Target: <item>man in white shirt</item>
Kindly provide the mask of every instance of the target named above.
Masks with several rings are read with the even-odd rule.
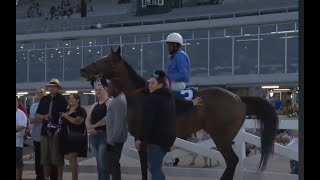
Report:
[[[25,114],[22,110],[18,109],[18,102],[16,98],[16,180],[22,180],[23,162],[22,158],[23,154],[23,147],[24,139],[25,129],[27,125],[27,118]]]
[[[46,95],[45,90],[42,88],[40,88],[36,90],[36,98],[37,102],[31,105],[30,110],[30,124],[32,124],[33,125],[31,133],[32,141],[33,139],[35,158],[35,164],[36,180],[43,180],[44,177],[43,172],[43,168],[41,164],[40,163],[41,151],[40,141],[40,137],[42,125],[42,123],[36,121],[35,116],[39,103],[40,99],[44,96]],[[53,169],[50,173],[55,172]],[[51,176],[52,179],[56,179],[58,178],[54,178]]]

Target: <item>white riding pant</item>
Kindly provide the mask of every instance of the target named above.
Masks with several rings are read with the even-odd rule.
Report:
[[[174,91],[180,91],[185,89],[186,87],[186,83],[184,82],[171,82],[171,90]]]

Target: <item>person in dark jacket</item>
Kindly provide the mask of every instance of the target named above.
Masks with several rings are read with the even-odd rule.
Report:
[[[136,148],[139,150],[142,142],[147,145],[147,150],[149,165],[149,169],[152,176],[152,180],[165,180],[165,176],[162,170],[163,158],[173,145],[176,137],[176,129],[175,106],[175,99],[173,95],[166,85],[166,74],[161,70],[156,70],[148,81],[149,83],[148,87],[150,91],[150,94],[146,96],[144,103],[143,102],[144,108],[144,114],[142,118],[140,132],[139,136],[135,144]]]

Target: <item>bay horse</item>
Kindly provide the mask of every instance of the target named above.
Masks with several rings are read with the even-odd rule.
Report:
[[[275,108],[265,98],[259,97],[241,97],[225,89],[214,87],[199,89],[197,93],[203,100],[203,106],[195,106],[195,111],[184,114],[177,115],[176,120],[177,124],[176,127],[177,137],[183,138],[202,129],[210,134],[217,147],[217,149],[222,155],[226,163],[226,168],[220,179],[223,180],[233,180],[235,169],[239,159],[232,147],[232,142],[245,121],[246,115],[255,115],[259,121],[261,133],[261,157],[258,168],[258,172],[265,170],[269,157],[274,153],[274,143],[279,121]],[[121,54],[120,46],[116,52],[111,47],[111,53],[90,64],[80,69],[81,76],[92,83],[96,82],[100,78],[104,80],[115,78],[120,78],[125,86],[124,94],[126,94],[128,110],[127,112],[128,122],[127,121],[129,133],[134,137],[138,136],[140,120],[143,115],[143,110],[141,106],[142,100],[146,94],[140,91],[146,87],[146,80],[136,73],[134,69],[125,61]],[[142,174],[142,180],[147,180],[147,154],[145,145],[140,148],[139,154]]]

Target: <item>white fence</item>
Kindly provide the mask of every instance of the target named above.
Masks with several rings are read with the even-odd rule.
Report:
[[[245,131],[247,129],[255,129],[259,128],[257,120],[250,119],[246,119],[245,123],[239,132],[234,141],[235,143],[233,147],[239,158],[239,163],[235,175],[235,179],[248,180],[298,180],[298,175],[294,175],[290,174],[282,173],[267,172],[257,173],[254,171],[245,170],[247,169],[244,165],[244,161],[246,157],[245,142],[252,144],[260,148],[260,137],[256,136]],[[222,156],[219,151],[213,150],[212,148],[216,147],[214,143],[211,139],[197,143],[194,143],[177,138],[174,144],[178,149],[171,152],[166,155],[165,160],[171,160],[177,157],[181,157],[189,154],[196,153],[202,156],[210,158],[214,160],[218,160],[220,164],[225,166],[225,162]],[[217,169],[189,168],[169,167],[165,167],[164,170],[165,174],[169,176],[177,176],[200,177],[205,177],[220,178],[224,170],[225,169]],[[298,153],[293,150],[279,144],[275,142],[275,147],[274,149],[275,153],[293,160],[298,160]],[[134,147],[134,138],[131,136],[129,136],[128,140],[125,144],[123,151],[124,154],[135,159],[139,159],[137,151]],[[284,117],[280,117],[279,129],[298,129],[298,119],[289,119]],[[140,168],[137,168],[135,174],[140,174]],[[258,161],[257,164],[258,167]]]

